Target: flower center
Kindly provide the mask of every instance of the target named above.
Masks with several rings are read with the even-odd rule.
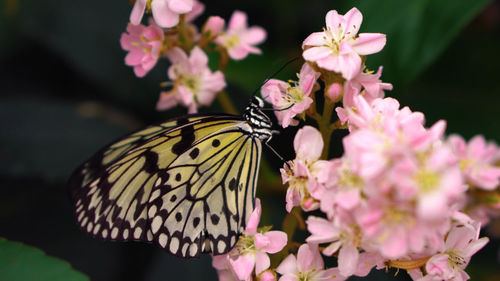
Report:
[[[341,171],[341,177],[338,184],[349,189],[353,189],[362,187],[364,182],[362,178],[357,175],[353,173],[352,173],[346,169],[346,170]]]
[[[227,49],[231,49],[235,47],[240,43],[240,39],[238,35],[225,35],[224,37],[224,41],[227,48]]]
[[[330,28],[326,28],[328,29],[324,30],[324,35],[325,33],[324,39],[326,43],[326,46],[330,48],[334,54],[338,54],[341,40],[338,40]]]
[[[292,86],[286,89],[286,93],[287,93],[284,98],[289,104],[302,102],[304,95],[302,91],[299,87],[291,85]]]
[[[194,93],[198,93],[199,91],[200,86],[200,82],[197,76],[195,75],[183,75],[181,79],[181,83],[188,88]]]
[[[251,236],[243,234],[240,238],[237,243],[237,248],[240,255],[256,250],[255,248],[254,241],[255,240],[254,236]]]
[[[299,272],[297,276],[298,281],[311,281],[315,280],[315,275],[317,274],[316,269],[312,269],[312,270],[305,272]]]
[[[414,174],[414,179],[417,184],[418,185],[421,192],[422,193],[427,193],[433,191],[438,185],[440,181],[440,177],[437,173],[424,169],[420,169],[422,170],[417,171],[415,175]]]
[[[448,255],[447,263],[453,268],[464,268],[462,267],[466,265],[466,260],[461,256],[457,250],[451,250],[446,252]]]
[[[459,166],[462,171],[466,170],[466,169],[472,165],[473,165],[474,161],[473,159],[461,159],[459,162]]]
[[[389,224],[391,225],[395,225],[408,224],[412,222],[411,214],[409,211],[405,210],[392,206],[387,206],[385,210],[384,221]]]

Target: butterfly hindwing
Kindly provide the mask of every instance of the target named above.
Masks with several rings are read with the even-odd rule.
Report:
[[[201,252],[226,253],[234,246],[253,208],[256,182],[261,150],[261,142],[249,133],[248,124],[236,116],[200,115],[177,119],[147,128],[123,138],[100,151],[76,171],[70,180],[70,194],[74,201],[77,221],[83,230],[96,237],[114,240],[154,241],[173,254],[184,257],[198,256]]]
[[[151,221],[151,228],[154,236],[159,245],[176,255],[184,257],[198,256],[202,252],[210,252],[214,254],[220,254],[228,252],[235,244],[239,235],[245,227],[245,223],[253,209],[256,179],[261,148],[261,144],[240,128],[235,126],[231,126],[206,136],[193,144],[188,150],[173,161],[163,173],[161,180],[157,181],[153,192],[150,198],[151,204],[148,214]]]

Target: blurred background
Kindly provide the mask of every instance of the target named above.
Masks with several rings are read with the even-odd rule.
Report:
[[[140,243],[117,243],[95,240],[78,230],[73,218],[65,184],[73,169],[110,141],[142,126],[186,113],[184,107],[158,113],[154,110],[160,89],[160,82],[167,80],[165,62],[161,62],[143,79],[136,78],[131,68],[124,65],[125,52],[120,48],[119,39],[126,26],[132,6],[127,0],[87,1],[40,0],[34,1],[0,0],[0,237],[39,248],[49,255],[68,262],[77,270],[96,281],[105,280],[217,280],[209,256],[191,260],[178,259],[151,245]],[[227,20],[235,9],[247,12],[250,25],[260,25],[268,31],[268,38],[262,46],[263,55],[250,57],[242,61],[230,63],[227,70],[228,91],[237,108],[242,109],[248,99],[264,80],[287,61],[301,54],[301,42],[311,33],[322,29],[326,12],[336,8],[342,15],[355,5],[365,15],[361,31],[387,33],[387,45],[381,53],[369,57],[366,65],[375,70],[383,64],[383,81],[392,83],[395,90],[385,93],[413,109],[424,112],[429,125],[440,119],[447,119],[448,133],[459,133],[468,139],[477,134],[484,134],[488,139],[500,142],[499,108],[500,102],[500,84],[498,74],[500,59],[500,1],[482,0],[374,0],[352,1],[247,0],[239,1],[219,0],[212,4],[205,0],[206,10],[196,22],[200,26],[209,15],[219,15]],[[264,202],[264,224],[272,224],[278,229],[285,214],[284,187],[278,184],[279,161],[268,154],[266,158],[272,173],[262,173],[258,195]],[[494,223],[483,232],[492,240],[473,260],[467,271],[474,280],[500,280],[499,253],[499,240],[492,235],[500,235],[500,227]],[[286,129],[272,143],[287,158],[293,158],[292,138],[296,130]],[[364,280],[408,280],[405,272],[374,273]],[[293,79],[300,66],[299,62],[289,66],[276,76],[281,79]],[[35,268],[26,268],[22,280],[44,280]],[[5,258],[0,251],[0,280],[15,280],[2,274],[2,262]],[[222,110],[215,104],[201,111],[216,112]],[[340,143],[340,136],[333,141]]]

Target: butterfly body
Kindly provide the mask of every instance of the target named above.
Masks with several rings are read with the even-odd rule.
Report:
[[[95,237],[122,241],[131,240],[153,242],[173,254],[182,257],[197,257],[202,253],[225,254],[234,247],[254,207],[255,195],[262,145],[272,137],[271,122],[261,110],[263,101],[254,97],[242,116],[222,115],[188,115],[149,127],[125,137],[102,149],[75,171],[69,182],[70,195],[74,204],[76,218],[81,229]]]

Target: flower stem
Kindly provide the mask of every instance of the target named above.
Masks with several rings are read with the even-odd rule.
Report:
[[[333,132],[336,128],[331,122],[332,115],[334,111],[334,104],[329,98],[325,97],[322,115],[315,120],[318,122],[319,130],[322,135],[324,143],[323,151],[322,152],[321,159],[327,159],[329,154],[331,138]]]

